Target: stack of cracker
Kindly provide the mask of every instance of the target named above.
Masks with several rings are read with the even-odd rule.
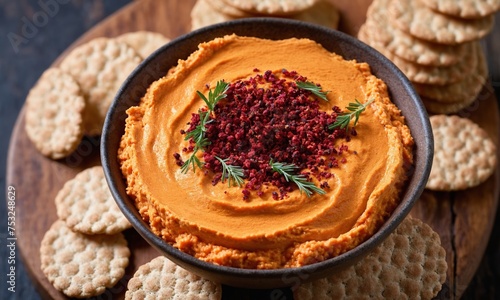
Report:
[[[100,135],[107,111],[117,91],[125,79],[137,66],[140,62],[152,52],[170,40],[159,33],[140,31],[123,34],[116,38],[97,38],[75,48],[64,58],[59,67],[54,67],[46,70],[34,87],[30,91],[26,100],[26,116],[25,127],[28,137],[42,154],[53,159],[59,159],[69,156],[78,146],[84,136],[95,136]]]
[[[294,19],[312,23],[336,29],[338,27],[340,16],[338,9],[327,0],[268,0],[264,1],[256,0],[198,0],[191,11],[192,30],[213,24],[221,22],[244,18],[255,17],[280,17]]]
[[[112,197],[107,185],[102,167],[98,166],[84,170],[66,183],[57,195],[55,201],[58,218],[44,235],[40,248],[41,267],[42,271],[55,288],[70,297],[81,298],[93,297],[101,294],[119,282],[125,274],[125,269],[129,263],[130,251],[122,231],[132,226],[121,212]]]
[[[66,182],[55,198],[56,209],[58,218],[45,234],[40,247],[41,269],[51,284],[68,297],[81,298],[97,297],[120,282],[125,287],[124,276],[129,262],[130,252],[123,231],[132,226],[119,209],[110,192],[101,166],[96,166],[82,171]],[[128,283],[125,299],[221,299],[222,291],[221,285],[202,278],[176,265],[165,257],[159,257],[140,267]]]
[[[413,84],[420,96],[428,112],[433,115],[430,119],[434,135],[435,147],[432,170],[426,187],[431,190],[450,191],[462,190],[476,186],[487,180],[496,169],[496,146],[485,131],[469,119],[448,115],[457,113],[474,103],[487,81],[488,72],[485,58],[479,40],[491,31],[494,18],[493,14],[500,8],[500,0],[482,1],[472,0],[374,0],[367,12],[367,19],[358,32],[358,38],[376,49],[396,64]]]
[[[421,97],[428,112],[435,114],[450,114],[455,113],[469,106],[474,102],[487,80],[488,73],[484,54],[478,41],[491,31],[494,19],[493,15],[500,7],[500,0],[485,1],[467,0],[374,0],[367,13],[367,20],[358,33],[358,38],[376,49],[395,63],[410,80]]]

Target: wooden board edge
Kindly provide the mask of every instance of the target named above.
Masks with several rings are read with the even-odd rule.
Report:
[[[66,54],[77,46],[95,37],[95,33],[91,29],[84,34],[79,38],[72,43],[66,50],[59,55],[58,59],[55,60],[53,65],[59,65],[60,61]],[[23,116],[25,107],[23,106],[22,110],[18,117],[12,134],[14,136],[14,131],[19,130],[24,130],[24,117]],[[138,1],[131,3],[121,9],[99,23],[94,26],[105,26],[105,23],[111,21],[109,19],[118,14],[122,11],[126,9],[132,9],[128,6],[138,5]],[[13,172],[7,166],[6,184],[10,184],[12,176],[9,171]],[[497,199],[496,205],[498,206],[498,201],[499,191],[498,184],[495,193],[495,199]],[[8,157],[12,156],[12,144],[10,141],[8,152]],[[21,256],[24,262],[26,258],[24,258],[21,252]],[[43,297],[49,299],[52,297]],[[33,280],[33,276],[29,275]],[[10,161],[9,157],[7,161]],[[20,123],[18,127],[18,122]],[[22,118],[23,120],[19,120]],[[494,221],[493,219],[492,225]],[[490,233],[491,235],[491,228]],[[11,139],[12,141],[12,135]],[[483,253],[484,256],[484,250]],[[36,282],[36,280],[33,281]]]
[[[500,170],[498,161],[500,161],[500,143],[498,133],[500,133],[500,118],[499,105],[491,82],[488,82],[481,93],[478,98],[479,105],[475,107],[477,111],[482,103],[483,105],[486,100],[492,108],[487,110],[486,119],[490,119],[493,121],[487,123],[488,128],[484,128],[488,133],[496,146],[497,163],[496,170],[489,179],[478,187],[468,190],[464,193],[458,193],[455,198],[453,204],[453,211],[455,217],[454,231],[463,232],[470,228],[469,220],[465,220],[459,212],[466,209],[470,210],[471,206],[465,207],[463,202],[468,201],[480,205],[485,203],[477,203],[476,199],[478,193],[493,190],[493,194],[481,195],[480,201],[491,200],[492,209],[487,216],[478,216],[478,219],[482,218],[488,221],[484,231],[486,238],[482,239],[476,248],[477,253],[481,253],[480,257],[472,257],[467,253],[463,254],[458,252],[463,248],[456,245],[458,243],[466,244],[468,242],[460,235],[456,235],[454,241],[454,246],[457,250],[456,255],[458,260],[462,255],[469,257],[468,262],[464,265],[456,262],[457,273],[462,271],[468,276],[462,276],[460,279],[456,278],[455,294],[459,299],[463,294],[476,274],[487,248],[489,240],[495,237],[491,236],[495,222],[500,199]],[[479,116],[475,115],[470,118],[474,121],[479,121]],[[488,200],[482,198],[492,196]],[[492,132],[498,134],[490,136]],[[474,260],[474,264],[469,262]]]

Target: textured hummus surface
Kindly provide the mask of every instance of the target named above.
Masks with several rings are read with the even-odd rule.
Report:
[[[412,158],[413,139],[398,108],[390,101],[385,83],[371,74],[369,64],[346,60],[308,39],[291,39],[275,41],[231,35],[198,45],[199,49],[185,60],[181,60],[167,75],[152,84],[138,106],[128,109],[125,133],[122,138],[119,154],[122,172],[127,182],[127,192],[134,201],[141,215],[155,233],[173,246],[202,260],[222,265],[244,268],[266,269],[301,266],[331,258],[357,246],[371,236],[389,216],[398,204]],[[315,194],[309,197],[297,190],[290,193],[283,200],[273,200],[269,192],[259,196],[253,195],[249,201],[241,201],[241,189],[223,184],[212,185],[212,176],[201,171],[182,173],[173,156],[176,152],[188,157],[181,149],[187,146],[181,131],[204,103],[197,94],[198,90],[205,94],[220,79],[230,82],[252,76],[255,69],[279,72],[283,69],[294,70],[313,82],[320,83],[330,101],[321,103],[321,109],[331,111],[333,105],[343,108],[356,99],[362,103],[374,98],[360,118],[356,126],[357,134],[350,139],[344,163],[333,169],[325,195]]]

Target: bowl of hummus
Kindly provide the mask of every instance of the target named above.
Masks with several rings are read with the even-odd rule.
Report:
[[[181,266],[203,277],[232,286],[252,288],[273,288],[291,286],[331,274],[356,262],[387,237],[407,215],[425,187],[432,161],[433,141],[427,113],[408,80],[390,61],[373,49],[354,38],[337,31],[297,21],[267,18],[237,20],[200,29],[171,41],[147,58],[125,81],[112,104],[103,129],[101,158],[110,189],[120,208],[139,233],[157,250]]]

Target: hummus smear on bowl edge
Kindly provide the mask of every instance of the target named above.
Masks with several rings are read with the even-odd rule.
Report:
[[[199,259],[221,265],[242,268],[267,269],[301,266],[325,260],[354,248],[375,233],[400,202],[400,193],[405,183],[412,161],[413,139],[400,111],[390,100],[385,83],[371,74],[369,64],[346,60],[311,40],[295,38],[275,41],[250,37],[229,35],[199,45],[199,49],[150,86],[139,105],[128,109],[125,129],[118,154],[122,171],[127,183],[127,193],[133,200],[143,219],[150,224],[151,230],[173,246]],[[262,134],[258,132],[245,133],[243,146],[229,154],[217,138],[207,139],[203,149],[186,136],[206,113],[211,114],[206,126],[215,126],[218,110],[210,111],[200,94],[215,97],[217,84],[227,82],[227,95],[216,104],[223,107],[230,101],[244,101],[245,94],[236,96],[237,83],[245,85],[240,90],[252,89],[251,79],[258,82],[254,90],[266,90],[278,79],[293,95],[303,93],[294,83],[306,79],[327,96],[324,100],[309,91],[309,100],[323,118],[331,119],[349,112],[345,108],[356,101],[365,107],[354,128],[355,116],[346,128],[323,126],[325,133],[338,136],[331,144],[331,150],[320,152],[316,160],[308,162],[308,168],[300,168],[288,161],[277,161],[275,157],[292,159],[295,151],[253,154],[263,145],[251,146],[252,136]],[[289,169],[315,187],[316,192],[307,193],[270,166],[274,161],[293,168]],[[221,172],[221,159],[231,166],[243,150],[246,160],[235,168],[243,172],[243,182],[239,184]],[[292,136],[288,136],[283,149],[300,149],[302,145]],[[275,122],[273,116],[253,116],[254,123]],[[275,127],[271,139],[280,135],[279,128],[287,129],[295,122],[289,119],[290,124]],[[201,162],[181,167],[193,154]],[[240,113],[239,118],[248,118],[250,112]],[[229,134],[237,129],[226,124]],[[271,105],[276,98],[270,98],[265,105]],[[202,164],[207,157],[207,168]],[[253,164],[253,170],[244,168]],[[228,138],[221,130],[221,137]]]

